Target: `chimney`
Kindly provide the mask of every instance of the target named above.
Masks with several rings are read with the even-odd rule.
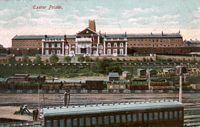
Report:
[[[64,40],[66,41],[67,40],[66,33],[64,36]]]
[[[90,29],[96,32],[96,27],[95,20],[89,20],[89,29]]]

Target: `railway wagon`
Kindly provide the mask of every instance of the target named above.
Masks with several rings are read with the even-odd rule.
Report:
[[[87,90],[102,90],[106,88],[105,84],[103,80],[86,80],[85,83],[84,82],[82,87]]]
[[[183,127],[184,121],[184,108],[181,102],[174,101],[159,101],[155,102],[144,102],[124,103],[102,104],[91,105],[79,106],[60,107],[48,108],[44,108],[44,126],[47,127]]]

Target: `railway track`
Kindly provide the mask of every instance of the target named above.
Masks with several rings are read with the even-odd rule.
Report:
[[[176,94],[171,93],[173,94],[72,94],[71,97],[71,105],[80,105],[92,103],[91,104],[99,103],[103,102],[104,103],[110,103],[117,102],[115,103],[123,102],[144,101],[152,101],[164,99],[170,100],[173,99],[177,99],[177,98]],[[183,96],[183,101],[185,109],[184,112],[184,124],[188,127],[200,127],[200,96],[199,94],[185,93]],[[22,95],[18,94],[10,95],[6,94],[1,94],[0,99],[1,101],[0,106],[20,106],[24,104],[28,104],[29,108],[34,108],[38,107],[38,100],[37,96],[33,96],[36,94],[28,95],[30,94]],[[45,98],[45,102],[42,101],[44,101],[42,95],[40,97],[39,102],[40,100],[40,105],[41,107],[52,106],[56,106],[63,105],[63,95],[61,94],[47,94],[43,97]],[[40,127],[37,122],[35,126]],[[31,127],[33,123],[30,123],[30,127]]]
[[[184,125],[187,127],[200,127],[200,105],[199,103],[196,103],[192,104],[185,104],[184,115]]]

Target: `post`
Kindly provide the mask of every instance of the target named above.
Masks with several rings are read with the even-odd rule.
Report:
[[[38,85],[38,109],[40,106],[40,93],[39,82]]]
[[[66,91],[64,94],[64,106],[67,106],[68,108],[70,101],[70,91]]]
[[[148,84],[148,88],[150,92],[151,86],[150,85],[151,81],[150,77],[151,79],[150,74],[150,69],[148,69],[147,72]]]
[[[182,102],[182,73],[179,77],[179,102],[183,103]]]
[[[44,41],[42,39],[42,57],[44,54]]]

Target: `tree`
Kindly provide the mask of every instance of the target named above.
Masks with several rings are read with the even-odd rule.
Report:
[[[50,56],[49,60],[50,62],[50,63],[54,64],[58,62],[59,60],[58,56],[54,54],[55,55]]]
[[[121,74],[122,73],[122,69],[119,64],[115,63],[111,63],[106,69],[106,73],[113,72],[117,72]]]
[[[36,55],[36,57],[33,62],[33,63],[37,64],[41,64],[42,62],[41,57],[38,55]]]
[[[9,56],[8,58],[8,62],[9,64],[13,64],[17,62],[16,61],[15,56]]]
[[[85,59],[86,62],[91,62],[93,60],[88,56],[86,56]]]
[[[67,56],[65,56],[64,59],[65,62],[70,62],[71,61],[71,57]]]
[[[121,73],[122,71],[122,69],[119,63],[114,62],[112,59],[107,59],[105,58],[103,59],[95,62],[97,63],[96,66],[95,71],[99,71],[97,72],[104,74],[108,74],[110,72],[116,72]]]
[[[83,56],[79,56],[78,59],[79,62],[81,62],[85,61],[85,58]]]
[[[30,63],[31,62],[28,56],[27,55],[23,55],[22,58],[22,62],[25,63]]]

